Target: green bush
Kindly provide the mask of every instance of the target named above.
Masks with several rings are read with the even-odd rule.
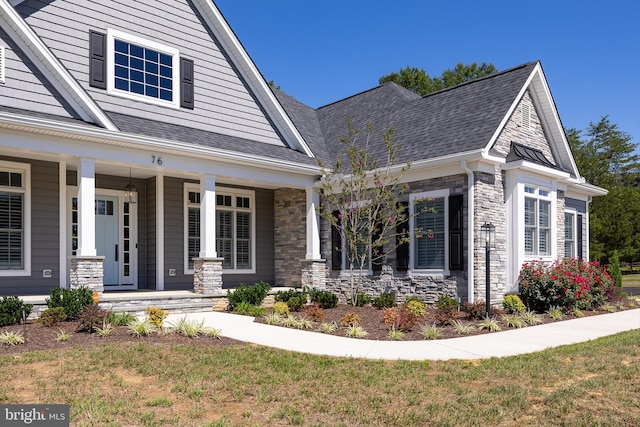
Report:
[[[59,323],[65,321],[67,318],[63,307],[56,307],[47,309],[40,313],[37,321],[45,326],[49,327],[54,326]]]
[[[438,300],[436,304],[436,318],[439,324],[451,324],[453,320],[457,319],[457,313],[459,305],[455,299],[445,296],[441,296]]]
[[[329,291],[319,290],[315,289],[311,289],[309,292],[310,299],[312,303],[319,303],[322,309],[326,309],[335,308],[338,303],[338,296]]]
[[[503,302],[503,307],[506,312],[510,314],[519,313],[524,312],[526,308],[524,304],[520,298],[516,295],[505,295]]]
[[[620,263],[619,256],[617,250],[614,250],[613,254],[610,258],[610,265],[608,271],[609,274],[619,288],[622,288],[622,274],[620,268]]]
[[[238,314],[251,316],[256,317],[260,317],[265,315],[266,311],[264,307],[253,305],[245,301],[243,301],[236,305],[234,309]]]
[[[44,300],[49,308],[63,307],[67,319],[76,319],[86,306],[94,303],[93,298],[93,292],[85,286],[73,289],[55,287],[51,290],[50,297]]]
[[[236,306],[243,302],[256,306],[260,306],[266,297],[271,287],[268,283],[261,281],[253,285],[240,284],[235,290],[230,290],[228,293],[228,299],[232,309],[235,309]]]
[[[396,306],[395,295],[391,293],[382,293],[381,295],[373,299],[372,305],[378,309],[394,307]]]
[[[278,314],[280,316],[284,317],[289,316],[290,312],[290,310],[288,306],[285,302],[280,301],[276,301],[278,302],[275,302],[272,309],[274,313]]]
[[[366,294],[362,293],[358,293],[356,296],[356,306],[361,307],[365,306],[366,305],[371,304],[372,300],[370,296]]]
[[[4,296],[0,301],[0,326],[8,326],[20,323],[23,311],[25,312],[25,316],[29,316],[33,307],[31,304],[25,304],[18,296]]]
[[[415,316],[419,318],[424,316],[426,308],[424,302],[414,297],[407,299],[403,306],[411,313]]]
[[[557,261],[549,266],[540,261],[535,261],[523,264],[519,277],[520,296],[525,305],[530,309],[539,312],[546,312],[552,307],[558,307],[566,313],[570,312],[577,308],[583,310],[596,309],[619,295],[618,288],[612,278],[598,262],[584,262],[576,258]]]
[[[298,311],[302,309],[307,302],[307,293],[293,289],[286,291],[279,291],[275,296],[275,302],[285,302],[287,305],[290,311]]]

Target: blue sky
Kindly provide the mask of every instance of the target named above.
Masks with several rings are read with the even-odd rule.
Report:
[[[564,126],[585,129],[590,121],[596,122],[605,114],[622,130],[631,134],[635,143],[640,143],[640,0],[579,1],[566,0],[526,2],[489,0],[484,2],[463,0],[455,2],[420,0],[403,0],[396,2],[373,0],[214,0],[252,58],[267,80],[274,80],[284,91],[310,106],[318,107],[376,86],[380,77],[406,66],[424,68],[431,77],[458,63],[493,62],[500,71],[531,61],[540,60]]]

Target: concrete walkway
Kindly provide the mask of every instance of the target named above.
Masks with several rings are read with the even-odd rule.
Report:
[[[392,360],[427,360],[478,359],[509,356],[536,352],[547,348],[587,341],[621,332],[640,328],[640,308],[615,313],[581,318],[495,333],[456,338],[427,341],[382,341],[355,339],[256,323],[253,317],[217,312],[182,314],[171,315],[164,321],[173,323],[182,318],[199,322],[204,321],[204,325],[220,329],[222,336],[242,341],[285,350],[321,355]]]

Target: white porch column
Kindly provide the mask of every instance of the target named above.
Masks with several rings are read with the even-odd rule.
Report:
[[[77,256],[84,257],[93,257],[97,256],[95,234],[95,160],[86,158],[80,158],[78,165],[77,177],[78,195],[78,243]]]
[[[317,209],[319,205],[319,193],[312,187],[305,187],[306,195],[306,260],[317,260],[321,259],[320,248],[320,230]]]
[[[211,175],[201,175],[200,180],[200,247],[199,258],[217,258],[216,245],[216,231],[215,224],[216,216],[215,212],[216,202],[216,194],[215,190],[216,184],[215,176]]]
[[[68,275],[67,252],[67,243],[69,236],[67,226],[67,209],[68,201],[67,199],[66,162],[61,160],[58,164],[59,172],[59,192],[58,196],[59,200],[59,228],[60,232],[59,237],[59,245],[60,249],[59,258],[59,284],[61,288],[68,288]]]

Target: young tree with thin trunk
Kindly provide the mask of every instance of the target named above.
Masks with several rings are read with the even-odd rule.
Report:
[[[409,241],[411,232],[418,237],[431,237],[431,230],[409,230],[409,220],[410,214],[402,202],[409,187],[400,183],[404,174],[410,168],[410,164],[397,165],[399,145],[393,142],[393,130],[389,129],[378,135],[368,123],[363,131],[356,128],[347,120],[348,136],[340,139],[344,147],[344,154],[337,157],[334,165],[328,167],[321,162],[322,176],[320,189],[321,199],[319,215],[340,233],[341,247],[331,248],[343,253],[349,273],[349,298],[351,303],[355,305],[364,275],[368,274],[370,264],[383,263],[386,256],[400,245]],[[385,149],[385,158],[379,161],[371,152],[371,145],[374,139],[380,137]],[[414,216],[424,212],[435,212],[428,204],[431,200],[418,201]]]

